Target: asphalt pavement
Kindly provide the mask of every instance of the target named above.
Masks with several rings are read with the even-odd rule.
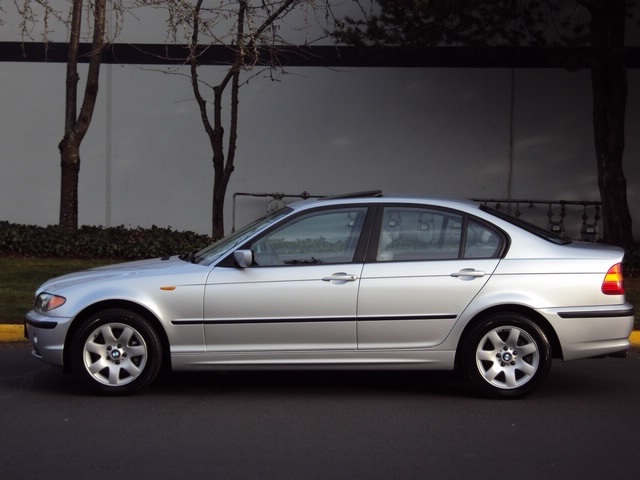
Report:
[[[27,343],[1,343],[0,352],[0,475],[7,480],[63,479],[68,480],[111,480],[115,478],[212,480],[424,480],[428,478],[490,480],[507,476],[519,480],[569,479],[590,480],[638,480],[640,431],[636,422],[640,392],[640,348],[632,349],[626,359],[612,358],[555,363],[543,386],[530,397],[516,401],[482,399],[465,376],[454,372],[384,371],[173,372],[134,396],[106,397],[89,394],[75,377],[32,358]]]

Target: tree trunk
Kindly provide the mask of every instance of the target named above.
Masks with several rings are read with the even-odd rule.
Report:
[[[591,21],[593,58],[592,63],[593,117],[595,146],[599,187],[603,213],[603,242],[628,248],[633,245],[631,218],[627,201],[626,181],[622,167],[625,138],[624,133],[627,87],[626,71],[624,63],[625,0],[612,0],[607,2],[595,2],[589,6],[592,17]]]
[[[224,131],[222,128],[214,130],[217,134],[220,145],[220,150],[218,154],[218,159],[214,158],[214,167],[215,171],[214,178],[212,218],[213,232],[213,238],[218,239],[224,237],[224,203],[228,186],[234,167],[235,154],[237,142],[238,112],[239,96],[239,69],[236,69],[233,73],[231,89],[231,101],[229,142],[226,163],[222,151],[223,137]],[[223,99],[216,97],[216,102],[221,102]]]
[[[213,125],[211,124],[207,110],[207,104],[201,94],[198,77],[198,65],[200,18],[203,0],[197,0],[193,13],[193,29],[190,48],[190,67],[192,87],[200,112],[202,122],[210,142],[213,154],[214,181],[212,191],[212,235],[215,240],[224,237],[224,205],[227,188],[234,168],[237,141],[240,70],[247,65],[246,57],[255,56],[256,41],[276,20],[285,15],[299,0],[286,0],[282,2],[264,2],[261,8],[270,14],[257,29],[251,31],[249,42],[245,35],[245,24],[250,25],[252,19],[248,18],[250,7],[248,0],[237,0],[236,25],[237,30],[234,48],[234,61],[222,80],[217,86],[213,87],[214,98],[213,105]],[[231,91],[228,147],[225,154],[225,130],[223,126],[222,111],[223,94],[231,81]]]
[[[228,185],[231,175],[234,170],[234,164],[237,140],[239,92],[240,85],[239,80],[240,72],[244,59],[244,32],[245,16],[248,5],[245,0],[238,1],[236,44],[234,63],[229,70],[220,84],[214,88],[214,126],[210,135],[213,153],[214,179],[212,201],[212,235],[215,240],[224,237],[224,203]],[[230,128],[227,153],[225,156],[224,145],[224,130],[222,122],[222,107],[223,93],[231,80]]]
[[[76,231],[78,227],[78,188],[80,164],[79,150],[79,146],[64,140],[60,143],[61,161],[61,179],[59,224],[65,231]]]
[[[93,7],[93,38],[86,84],[81,109],[77,113],[77,85],[79,78],[77,70],[83,4],[83,0],[73,0],[72,16],[67,65],[65,105],[65,134],[58,147],[61,155],[61,183],[59,224],[66,231],[76,231],[78,227],[78,189],[80,165],[80,145],[90,125],[98,92],[100,67],[105,38],[106,6],[106,0],[96,0]]]
[[[224,89],[224,84],[214,88],[214,126],[210,139],[213,151],[213,158],[214,180],[212,190],[212,236],[214,240],[221,239],[224,235],[224,201],[228,179],[225,182],[224,173],[225,156],[224,149],[224,129],[222,123],[222,101]]]

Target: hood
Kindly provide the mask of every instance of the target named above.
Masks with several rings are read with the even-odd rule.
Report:
[[[171,257],[167,259],[153,259],[129,262],[99,267],[72,273],[50,279],[41,285],[37,292],[46,291],[50,293],[54,293],[62,289],[76,285],[108,280],[151,277],[156,276],[168,276],[175,277],[176,275],[200,272],[208,272],[208,268],[181,260],[177,257]]]

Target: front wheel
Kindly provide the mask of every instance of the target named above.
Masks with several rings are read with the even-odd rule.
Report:
[[[162,355],[161,342],[156,332],[141,315],[124,309],[109,309],[93,315],[77,332],[72,343],[71,360],[73,370],[89,388],[104,394],[128,394],[140,389],[151,383],[159,373]]]
[[[526,316],[515,313],[500,313],[485,319],[472,330],[464,343],[462,359],[464,369],[478,389],[488,397],[519,398],[532,393],[544,380],[550,368],[551,362],[551,349],[549,341],[543,331]]]

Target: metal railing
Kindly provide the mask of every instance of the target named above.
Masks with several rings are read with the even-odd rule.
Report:
[[[258,193],[236,192],[233,194],[232,217],[232,232],[235,232],[236,228],[236,196],[260,197],[271,198],[271,200],[267,206],[267,212],[269,213],[277,210],[285,205],[283,198],[297,198],[305,200],[311,198],[323,198],[325,195],[310,195],[308,192],[304,191],[299,194],[290,194],[278,192],[266,193]]]
[[[518,218],[522,217],[532,223],[547,229],[563,237],[585,241],[595,242],[599,240],[601,214],[601,202],[597,201],[534,200],[494,199],[473,199],[493,208],[504,210]]]

